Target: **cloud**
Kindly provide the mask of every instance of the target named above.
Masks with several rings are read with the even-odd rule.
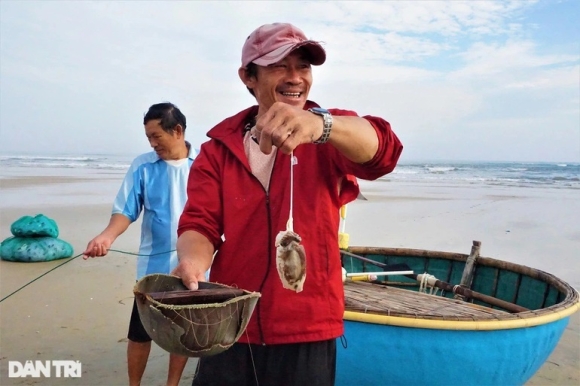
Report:
[[[579,58],[576,41],[548,43],[533,38],[541,26],[531,15],[539,8],[548,13],[554,2],[518,1],[498,1],[280,2],[154,2],[2,2],[0,16],[0,151],[43,151],[146,152],[147,142],[142,134],[141,117],[149,105],[166,99],[179,105],[189,118],[188,138],[197,145],[205,140],[205,134],[213,125],[254,102],[237,77],[241,47],[248,34],[259,25],[275,21],[290,21],[304,30],[309,37],[323,41],[329,58],[323,66],[314,69],[314,85],[310,97],[324,106],[345,108],[387,118],[405,143],[405,157],[512,157],[532,160],[541,157],[580,160],[579,117]],[[535,131],[516,154],[504,145],[506,136],[520,137],[527,130]],[[476,137],[486,147],[474,153],[465,150]],[[549,123],[559,134],[551,135],[542,126]]]

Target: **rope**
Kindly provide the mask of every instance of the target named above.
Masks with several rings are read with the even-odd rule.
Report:
[[[438,289],[435,289],[434,285],[431,283],[434,283],[436,279],[437,280],[435,276],[430,274],[425,273],[423,274],[418,275],[417,279],[419,280],[420,278],[420,283],[419,292],[426,293],[427,293],[427,289],[429,286],[430,290],[429,294],[434,295],[438,294],[437,293]]]
[[[293,172],[293,168],[296,162],[295,163],[296,160],[293,154],[293,152],[291,152],[290,157],[290,207],[289,218],[287,222],[287,231],[292,231],[293,233],[293,185],[294,181]]]
[[[0,304],[5,300],[18,292],[34,282],[38,280],[49,273],[83,255],[83,253],[81,253],[60,264],[46,272],[37,277],[24,285],[11,293],[0,300]],[[163,252],[152,254],[140,254],[134,253],[118,250],[113,249],[109,249],[108,252],[116,252],[129,255],[138,256],[153,256],[161,254],[170,253],[176,251],[175,249],[167,252]]]
[[[340,336],[340,340],[343,347],[344,348],[346,349],[348,346],[347,340],[345,335],[344,334]]]
[[[245,331],[244,331],[248,340],[248,347],[250,355],[251,362],[254,373],[255,380],[256,382],[256,386],[259,386],[259,382],[256,368],[252,350],[251,345],[251,343],[249,343],[249,335],[247,329],[247,327]]]
[[[420,281],[419,292],[421,293],[425,293],[426,287],[426,282],[427,276],[426,271],[423,275],[419,275],[420,277]]]

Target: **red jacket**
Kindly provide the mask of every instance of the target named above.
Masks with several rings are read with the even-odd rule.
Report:
[[[372,160],[364,164],[356,164],[345,158],[330,144],[304,144],[295,149],[294,154],[298,161],[294,168],[293,219],[294,231],[301,236],[306,255],[306,278],[303,291],[298,293],[283,288],[275,265],[276,249],[274,244],[277,233],[286,229],[290,206],[290,156],[277,151],[268,193],[251,172],[243,144],[243,128],[248,121],[257,114],[258,108],[254,106],[224,120],[207,133],[211,140],[203,144],[190,172],[188,186],[188,199],[179,223],[178,234],[192,229],[206,236],[217,250],[211,269],[210,281],[259,292],[261,296],[247,329],[240,341],[258,344],[278,344],[317,341],[335,338],[343,334],[344,293],[341,277],[341,264],[338,244],[339,210],[341,206],[355,199],[360,191],[353,175],[371,181],[392,171],[403,148],[387,122],[380,118],[366,116],[376,130],[379,140],[378,152]],[[332,109],[331,113],[336,116],[344,115],[357,116],[351,111]],[[305,109],[316,106],[313,102],[307,102]]]

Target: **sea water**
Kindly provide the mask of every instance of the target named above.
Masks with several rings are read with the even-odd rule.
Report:
[[[399,163],[393,172],[383,177],[382,180],[413,182],[429,182],[433,183],[444,182],[529,187],[547,187],[580,189],[580,163],[536,162],[474,162],[437,161],[433,162],[407,162]],[[125,173],[135,155],[60,155],[56,156],[36,155],[0,155],[0,170],[17,169],[21,173],[26,173],[25,169],[47,173],[47,169],[64,169],[86,171],[98,171],[113,174]],[[8,173],[0,173],[3,177]]]
[[[91,169],[114,171],[126,171],[130,165],[133,157],[124,155],[55,155],[0,155],[0,170],[7,168],[38,168]]]
[[[579,287],[580,263],[578,259],[580,247],[580,228],[577,220],[580,201],[577,197],[580,186],[580,163],[534,162],[402,162],[389,174],[374,181],[361,181],[361,192],[369,201],[357,200],[349,208],[349,219],[347,229],[352,245],[405,247],[468,253],[473,239],[483,241],[485,255],[545,270]],[[0,208],[58,206],[101,204],[110,206],[135,155],[0,155]],[[357,227],[352,224],[370,224],[376,220],[381,226]],[[23,181],[2,184],[2,179],[14,179]],[[38,179],[38,186],[31,184]]]
[[[538,162],[534,163],[512,162],[420,162],[399,164],[392,173],[382,178],[397,181],[408,181],[451,182],[526,187],[580,188],[580,163],[558,163]]]
[[[63,206],[94,204],[111,204],[129,167],[133,157],[117,155],[0,155],[0,208],[21,207],[43,207],[52,205]],[[12,178],[18,182],[2,182]]]

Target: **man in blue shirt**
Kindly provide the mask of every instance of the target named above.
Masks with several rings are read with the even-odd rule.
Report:
[[[114,241],[137,219],[142,211],[141,241],[137,261],[137,280],[148,274],[157,273],[169,274],[177,265],[176,243],[177,239],[177,224],[187,199],[187,183],[190,168],[196,153],[185,139],[186,118],[177,107],[170,103],[160,103],[150,107],[144,118],[145,133],[154,151],[140,155],[132,162],[114,202],[112,214],[109,224],[103,231],[89,242],[84,254],[84,258],[102,256],[106,255]],[[151,339],[144,329],[134,302],[129,329],[127,354],[129,382],[131,386],[140,384],[147,362],[151,347]],[[170,354],[169,368],[167,382],[168,386],[178,385],[180,379],[188,358]]]

